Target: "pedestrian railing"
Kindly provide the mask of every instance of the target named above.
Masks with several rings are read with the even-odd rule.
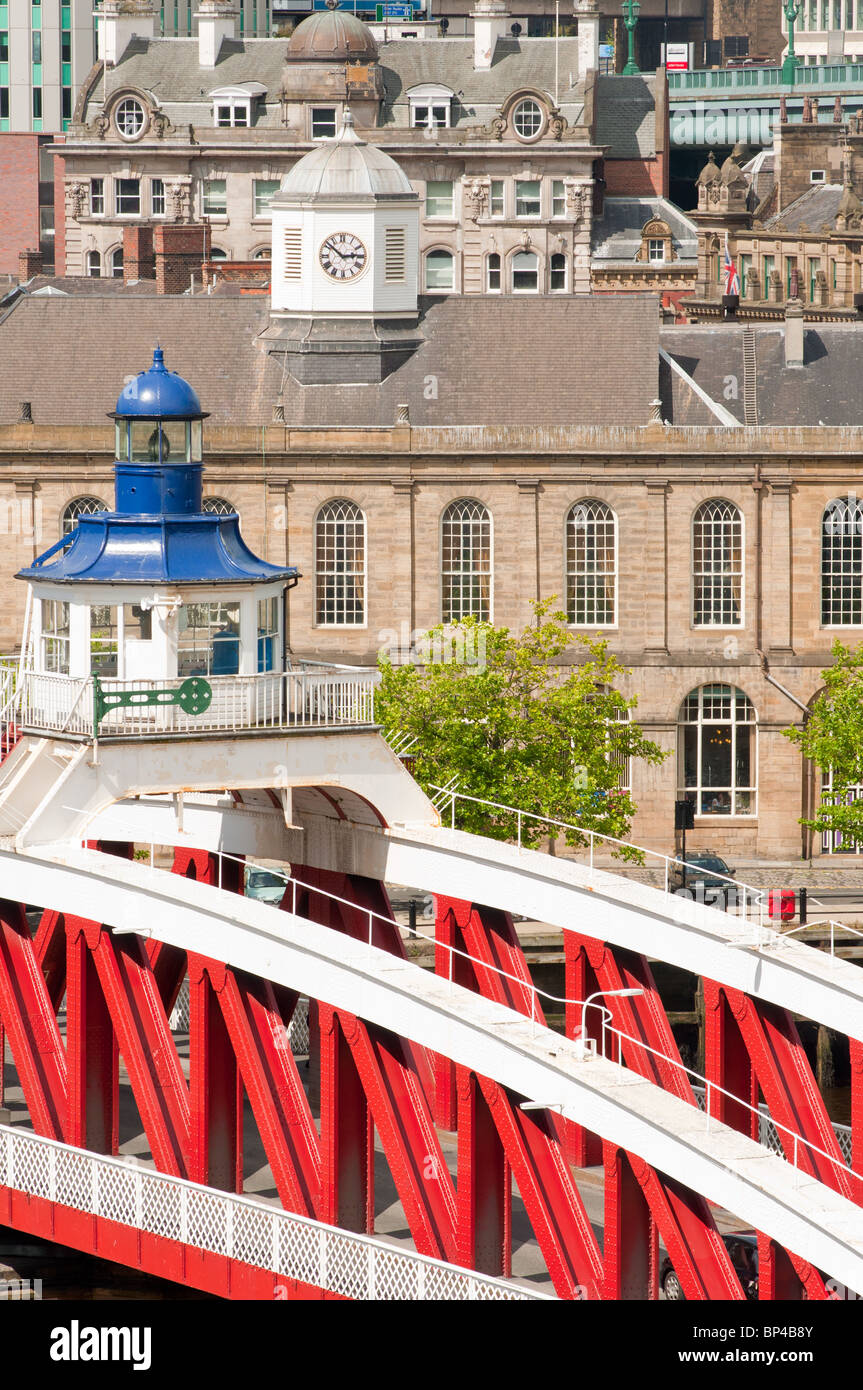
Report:
[[[80,678],[28,671],[24,674],[17,692],[19,722],[26,729],[92,737],[163,736],[253,730],[319,728],[374,725],[375,671],[322,666],[306,670],[192,678],[209,686],[212,698],[197,714],[180,703],[155,703],[155,696],[176,694],[170,687],[182,689],[180,676],[176,681],[120,680],[112,677]],[[103,713],[106,702],[113,706]]]
[[[839,87],[860,87],[863,91],[863,63],[840,63],[836,64],[797,64],[793,82],[789,83],[783,73],[783,67],[756,66],[725,69],[710,69],[674,72],[667,73],[669,94],[672,98],[690,94],[745,91],[749,96],[761,90],[772,94],[781,87],[786,93],[804,93],[809,89],[823,90]]]
[[[334,1228],[254,1199],[208,1188],[125,1161],[80,1150],[15,1127],[0,1126],[0,1186],[262,1269],[354,1300],[480,1300],[503,1301],[546,1300],[550,1295],[500,1279],[496,1279],[394,1246],[385,1240]]]

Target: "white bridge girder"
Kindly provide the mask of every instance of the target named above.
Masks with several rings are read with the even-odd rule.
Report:
[[[290,913],[185,878],[108,855],[68,848],[56,850],[57,858],[0,851],[0,881],[5,896],[103,921],[222,961],[350,1011],[499,1081],[518,1095],[556,1105],[564,1115],[637,1154],[653,1166],[723,1206],[852,1289],[863,1289],[863,1210],[743,1135],[713,1121],[709,1130],[701,1112],[631,1072],[603,1059],[580,1060],[580,1046],[475,993],[453,986],[410,963]]]

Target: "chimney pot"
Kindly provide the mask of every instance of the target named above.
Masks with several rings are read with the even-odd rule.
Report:
[[[803,306],[801,301],[791,297],[785,304],[785,327],[784,338],[786,367],[804,367],[804,329]]]

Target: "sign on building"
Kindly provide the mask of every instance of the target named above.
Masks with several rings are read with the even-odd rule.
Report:
[[[689,58],[689,45],[685,42],[680,43],[668,43],[666,50],[666,69],[670,71],[687,71],[690,65]]]

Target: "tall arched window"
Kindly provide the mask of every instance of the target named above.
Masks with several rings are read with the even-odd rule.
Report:
[[[471,615],[488,622],[491,616],[492,557],[491,552],[491,517],[486,507],[475,499],[459,499],[448,506],[443,514],[441,540],[442,570],[442,619],[444,623],[456,622]]]
[[[723,499],[712,499],[699,506],[693,517],[693,624],[699,627],[723,627],[740,625],[742,621],[743,595],[743,524],[741,512],[733,503]]]
[[[82,515],[90,515],[107,511],[108,507],[102,500],[94,496],[81,496],[70,502],[63,511],[61,521],[61,532],[64,536],[69,534],[76,528],[78,517]]]
[[[86,273],[88,277],[93,278],[101,277],[102,268],[101,261],[101,256],[98,250],[91,250],[87,253],[86,260]]]
[[[425,258],[425,286],[428,291],[452,290],[454,286],[454,257],[448,250],[439,249],[429,251]]]
[[[488,293],[499,293],[502,287],[501,282],[501,258],[500,254],[495,252],[488,255],[486,262],[486,288]]]
[[[535,253],[527,251],[516,252],[512,259],[512,293],[538,293],[539,287],[539,262],[538,257]]]
[[[565,255],[560,253],[554,253],[550,259],[550,267],[549,288],[551,293],[567,292],[567,259]]]
[[[578,502],[569,510],[566,525],[567,581],[567,616],[570,623],[577,626],[599,627],[615,625],[616,618],[616,520],[612,511],[605,503],[591,499]]]
[[[316,621],[319,625],[334,626],[362,625],[365,620],[365,518],[359,508],[348,499],[337,499],[325,504],[317,514],[315,530]]]
[[[693,802],[696,815],[756,815],[757,767],[755,711],[748,697],[739,689],[723,684],[705,685],[689,693],[681,707],[679,722],[679,796]]]
[[[863,503],[853,496],[831,500],[823,513],[822,526],[821,622],[825,626],[857,626],[863,624],[863,521]]]
[[[211,496],[203,498],[202,507],[203,513],[218,515],[231,515],[236,513],[237,509],[226,499],[220,497]]]
[[[124,253],[122,247],[114,250],[110,260],[112,278],[122,278],[124,273]]]

